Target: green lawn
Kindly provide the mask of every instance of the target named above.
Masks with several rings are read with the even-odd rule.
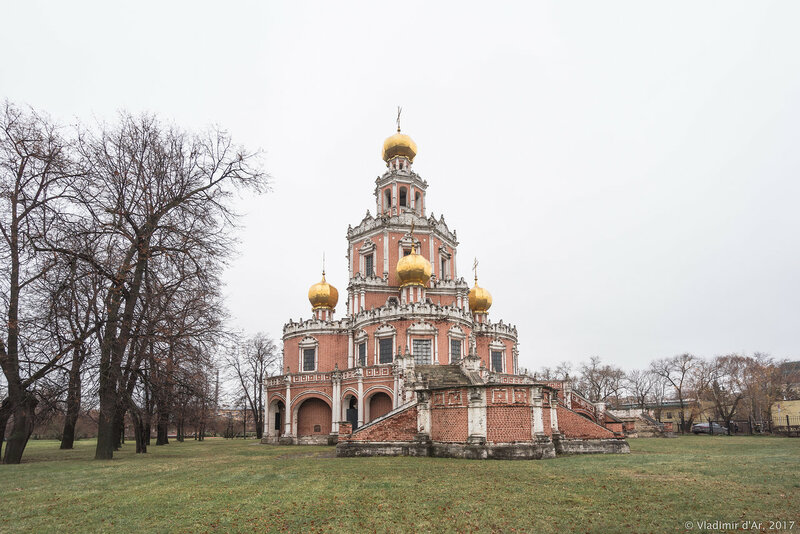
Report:
[[[631,439],[631,455],[565,457],[542,461],[484,461],[419,458],[334,458],[330,447],[273,447],[251,441],[214,439],[151,448],[147,455],[134,455],[131,442],[110,461],[92,461],[94,442],[79,442],[75,451],[60,451],[53,441],[31,441],[21,465],[0,465],[0,532],[203,532],[212,531],[371,532],[514,531],[537,532],[684,532],[685,521],[790,520],[800,522],[800,438],[686,436],[675,439]]]

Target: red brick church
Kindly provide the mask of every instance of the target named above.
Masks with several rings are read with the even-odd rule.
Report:
[[[518,332],[512,324],[490,320],[491,294],[475,280],[472,288],[457,272],[457,237],[442,217],[429,216],[426,195],[428,184],[411,168],[418,146],[399,131],[385,140],[382,151],[387,170],[375,181],[375,217],[368,211],[358,225],[347,229],[349,279],[342,318],[334,317],[339,300],[338,290],[323,277],[307,291],[313,317],[298,323],[291,321],[283,329],[284,375],[267,378],[265,443],[336,443],[339,456],[392,455],[450,456],[476,458],[548,458],[560,453],[628,452],[620,424],[600,406],[578,396],[565,381],[543,383],[518,372]]]

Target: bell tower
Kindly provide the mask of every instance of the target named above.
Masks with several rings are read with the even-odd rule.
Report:
[[[397,132],[384,141],[382,155],[388,170],[378,181],[375,193],[377,202],[376,209],[378,215],[392,216],[410,212],[425,217],[425,194],[428,184],[412,171],[412,165],[417,153],[417,146],[411,137],[401,132],[400,125],[400,116],[401,108],[398,107]]]

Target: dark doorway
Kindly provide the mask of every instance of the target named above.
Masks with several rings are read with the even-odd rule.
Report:
[[[351,423],[354,431],[358,426],[358,418],[357,399],[351,396],[349,402],[348,407],[346,410],[346,420]]]

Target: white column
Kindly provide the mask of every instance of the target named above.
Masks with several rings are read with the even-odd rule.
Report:
[[[468,410],[468,440],[472,440],[485,441],[487,436],[487,427],[486,423],[487,417],[487,409],[486,388],[471,388],[468,392],[469,397]]]
[[[551,428],[554,433],[559,431],[558,427],[557,410],[557,401],[551,392],[550,405],[550,414]]]
[[[383,270],[384,276],[387,276],[389,272],[389,236],[388,231],[384,231],[383,242]]]
[[[360,368],[358,371],[358,385],[357,389],[358,393],[358,426],[362,426],[364,422],[364,410],[363,387],[363,373]]]
[[[348,336],[348,368],[354,368],[354,344],[353,333],[352,330]]]
[[[439,352],[438,335],[438,331],[434,336],[434,347],[433,354],[434,364],[439,364]]]
[[[397,408],[399,404],[398,401],[398,394],[399,390],[398,383],[398,369],[396,365],[393,368],[393,393],[392,400],[393,398],[392,407],[393,409]]]
[[[544,432],[543,421],[543,400],[540,386],[535,388],[531,388],[530,393],[531,397],[532,423],[532,438],[535,438],[536,434],[540,434]]]
[[[285,403],[285,409],[284,436],[292,436],[292,430],[291,426],[293,417],[292,418],[291,393],[291,377],[287,375],[286,380]]]
[[[332,433],[338,433],[339,429],[339,424],[340,418],[336,416],[337,412],[341,412],[341,404],[340,393],[341,381],[337,379],[333,379],[332,388],[332,405],[331,409],[332,419]]]
[[[419,391],[417,394],[418,403],[417,408],[417,429],[418,433],[430,435],[431,427],[430,404],[430,391]]]
[[[435,261],[434,254],[434,242],[433,233],[428,234],[429,244],[429,260],[433,268],[433,272],[435,273],[439,271],[439,267],[437,267],[438,261]],[[440,274],[437,278],[441,278]]]

